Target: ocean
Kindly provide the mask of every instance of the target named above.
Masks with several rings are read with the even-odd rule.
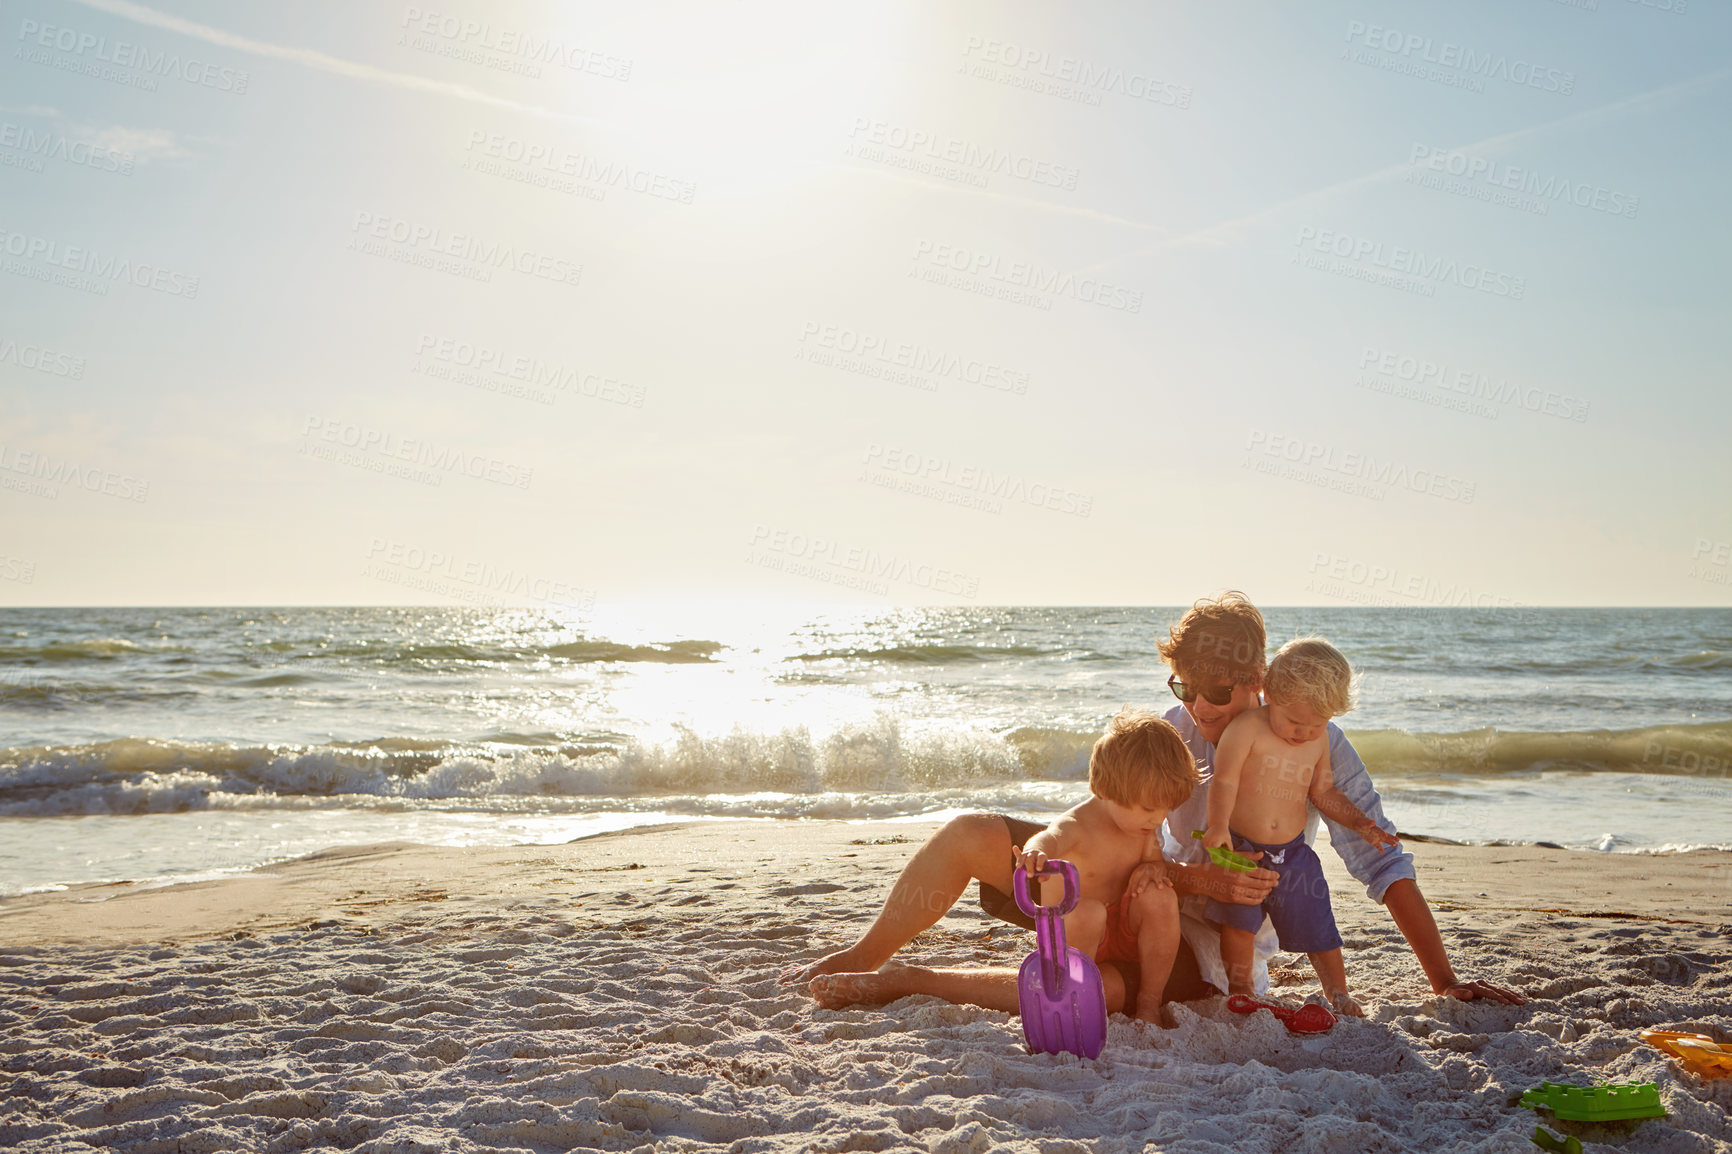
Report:
[[[119,880],[161,884],[221,875],[343,844],[408,841],[445,845],[552,843],[634,825],[698,819],[933,819],[976,808],[1049,816],[1085,797],[1088,748],[1121,704],[1165,710],[1173,702],[1154,646],[1178,608],[810,608],[647,606],[580,614],[527,609],[351,608],[0,609],[0,895]],[[1271,646],[1307,632],[1329,637],[1362,673],[1357,709],[1341,719],[1401,831],[1473,843],[1538,841],[1611,852],[1663,853],[1703,846],[1732,849],[1732,609],[1267,608]]]

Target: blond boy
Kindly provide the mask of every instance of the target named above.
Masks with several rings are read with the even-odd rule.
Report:
[[[1266,911],[1284,950],[1308,954],[1328,1000],[1339,1012],[1361,1016],[1362,1010],[1348,992],[1338,935],[1319,858],[1305,840],[1309,805],[1383,851],[1400,844],[1333,786],[1328,722],[1351,709],[1353,671],[1344,656],[1321,637],[1288,641],[1270,662],[1263,684],[1264,706],[1241,713],[1226,727],[1215,755],[1203,845],[1262,854],[1258,865],[1281,874],[1280,882],[1260,907],[1209,901],[1204,916],[1221,925],[1221,954],[1232,993],[1252,994],[1253,940]]]

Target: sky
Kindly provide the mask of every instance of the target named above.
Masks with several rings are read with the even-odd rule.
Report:
[[[1732,9],[1698,0],[1181,4],[379,4],[3,0],[0,20],[0,605],[622,604],[645,600],[979,604],[1179,604],[1228,586],[1270,605],[1732,605],[1732,398],[1728,398]]]

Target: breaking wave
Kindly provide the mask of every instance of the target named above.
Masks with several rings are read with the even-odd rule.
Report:
[[[876,815],[923,812],[937,804],[980,804],[981,791],[1043,783],[1081,784],[1096,733],[1030,725],[1001,732],[957,728],[912,732],[884,717],[819,737],[803,728],[706,736],[682,727],[667,741],[561,741],[546,734],[496,734],[499,740],[467,745],[403,737],[308,747],[125,739],[71,746],[20,748],[0,752],[0,816],[161,813],[214,808],[306,807],[333,803],[511,810],[636,804],[716,815],[747,812],[797,816],[818,805],[832,813],[849,796]],[[1732,778],[1732,723],[1590,732],[1413,734],[1392,729],[1349,734],[1375,776],[1395,778],[1432,774],[1499,774],[1566,769]]]

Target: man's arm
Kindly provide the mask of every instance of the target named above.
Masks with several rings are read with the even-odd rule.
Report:
[[[1338,789],[1334,787],[1330,749],[1325,741],[1313,769],[1312,779],[1308,789],[1308,798],[1317,811],[1337,825],[1350,829],[1368,843],[1378,847],[1380,852],[1399,846],[1399,841],[1393,834],[1384,830],[1356,806]]]
[[[1399,879],[1416,880],[1416,872],[1411,854],[1403,850],[1383,852],[1366,843],[1355,830],[1323,813],[1330,830],[1330,842],[1351,874],[1367,887],[1368,896],[1381,903],[1389,886]],[[1330,775],[1333,788],[1380,829],[1394,834],[1394,824],[1385,817],[1381,800],[1359,756],[1335,724],[1328,725]]]
[[[1330,827],[1331,843],[1354,877],[1366,885],[1369,896],[1384,904],[1424,970],[1434,992],[1466,1000],[1482,998],[1519,1005],[1526,1000],[1512,991],[1478,980],[1461,981],[1454,973],[1431,910],[1418,887],[1411,855],[1404,850],[1379,852],[1352,831],[1324,815]],[[1330,767],[1333,786],[1381,829],[1394,833],[1394,825],[1384,816],[1381,802],[1362,761],[1336,725],[1330,724]]]
[[[1434,993],[1466,1000],[1485,998],[1507,1004],[1523,1005],[1527,999],[1512,990],[1479,980],[1460,981],[1454,973],[1430,908],[1415,881],[1400,878],[1386,889],[1384,904],[1421,964]]]

